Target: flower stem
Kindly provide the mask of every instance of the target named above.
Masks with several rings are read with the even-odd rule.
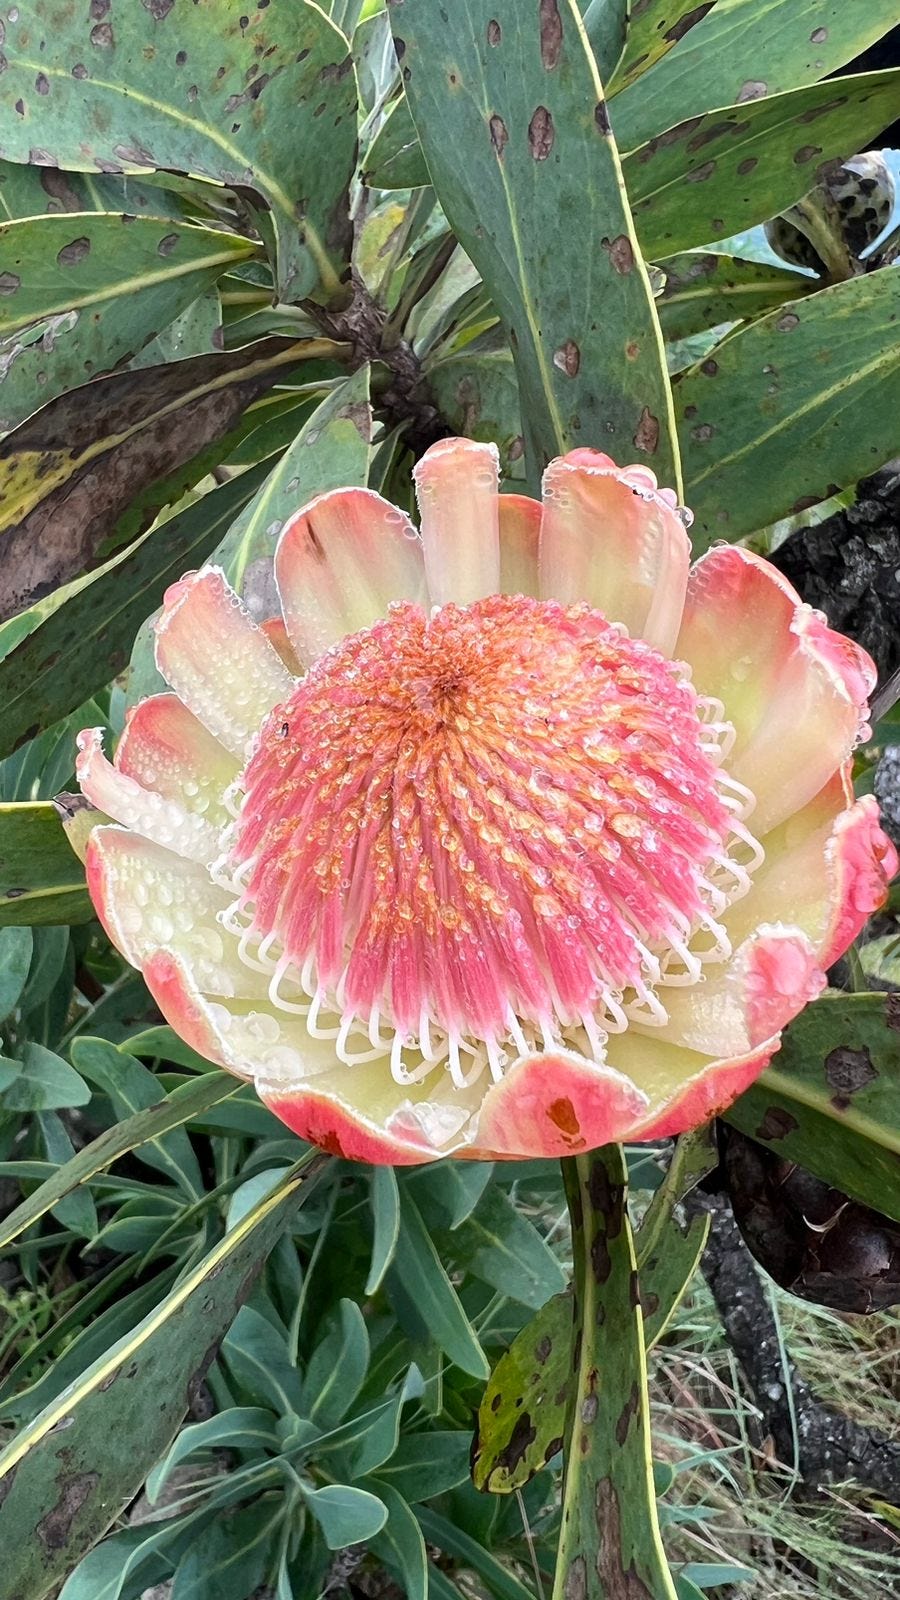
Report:
[[[627,1171],[621,1146],[610,1145],[584,1156],[566,1158],[562,1164],[573,1237],[575,1320],[574,1368],[566,1433],[562,1518],[553,1600],[676,1600],[676,1593],[660,1538],[652,1469],[646,1359],[634,1244],[626,1205]]]

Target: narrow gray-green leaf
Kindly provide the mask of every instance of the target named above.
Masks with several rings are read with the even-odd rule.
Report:
[[[349,1545],[369,1540],[384,1527],[388,1514],[385,1504],[371,1492],[346,1485],[332,1484],[316,1490],[304,1489],[304,1499],[309,1509],[318,1522],[329,1549],[340,1550]]]
[[[401,1220],[394,1261],[389,1273],[388,1284],[395,1296],[399,1293],[411,1298],[413,1310],[426,1337],[430,1336],[462,1370],[478,1378],[486,1378],[489,1371],[488,1363],[454,1288],[451,1284],[417,1207],[408,1193],[401,1188]]]
[[[185,1123],[192,1117],[238,1092],[239,1086],[230,1075],[223,1072],[210,1072],[203,1077],[181,1085],[156,1105],[137,1113],[111,1128],[83,1148],[4,1218],[0,1226],[0,1249],[8,1245],[63,1198],[96,1173],[105,1170],[114,1161],[143,1143]]]
[[[370,1200],[373,1236],[369,1272],[365,1287],[366,1295],[372,1295],[376,1293],[393,1258],[400,1227],[400,1213],[398,1185],[394,1170],[386,1165],[371,1168],[370,1187]]]
[[[0,927],[0,1021],[4,1020],[16,1005],[25,985],[32,959],[33,939],[30,927],[8,927]],[[2,850],[2,817],[0,817],[0,850]]]

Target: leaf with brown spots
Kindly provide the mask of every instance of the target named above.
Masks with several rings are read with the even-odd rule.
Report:
[[[172,497],[168,478],[215,440],[227,435],[249,404],[293,366],[331,346],[319,341],[295,341],[276,337],[232,353],[210,355],[109,376],[58,397],[0,442],[0,617],[7,620],[96,564],[98,557],[123,541],[114,537],[117,522],[147,490],[134,534],[143,530]]]
[[[808,290],[815,291],[816,283],[789,269],[712,252],[697,251],[666,258],[663,268],[665,283],[657,302],[658,315],[666,340],[679,340],[727,322],[751,320]]]
[[[638,236],[645,254],[653,259],[712,242],[765,220],[799,200],[811,188],[822,165],[862,147],[889,123],[900,103],[900,69],[841,79],[839,95],[831,81],[706,113],[680,123],[627,154],[623,170]],[[815,147],[810,146],[807,122],[815,116]],[[609,108],[614,129],[618,101]]]
[[[607,1146],[592,1155],[564,1160],[563,1167],[573,1231],[576,1342],[566,1434],[566,1451],[557,1570],[577,1595],[582,1573],[591,1574],[587,1593],[599,1600],[675,1600],[675,1591],[661,1539],[650,1453],[646,1351],[639,1298],[634,1292],[637,1258],[624,1196],[627,1171],[621,1147]],[[600,1239],[610,1268],[600,1282],[592,1269]]]
[[[501,467],[505,474],[518,478],[522,470],[522,427],[513,356],[500,330],[495,327],[447,354],[438,349],[437,358],[426,363],[426,374],[431,394],[447,426],[455,432],[477,440],[496,443],[500,451]]]
[[[704,362],[683,373],[676,386],[676,403],[685,469],[685,501],[696,514],[691,539],[698,554],[715,538],[738,539],[783,517],[804,496],[812,504],[855,482],[897,453],[900,399],[900,273],[886,269],[847,281],[799,299],[729,335]]]
[[[178,198],[155,184],[143,183],[134,178],[125,179],[115,176],[67,172],[53,166],[23,165],[0,159],[0,222],[64,213],[129,212],[134,215],[171,216],[183,221],[183,211]]]
[[[808,1006],[785,1031],[782,1047],[760,1079],[731,1106],[724,1119],[789,1162],[794,1161],[857,1202],[900,1222],[900,1034],[892,1024],[895,996],[881,994],[827,995]]]
[[[521,1488],[562,1449],[571,1384],[573,1349],[572,1297],[570,1292],[549,1299],[514,1340],[495,1367],[481,1401],[473,1457],[473,1479],[478,1489],[504,1494]],[[633,1307],[641,1306],[647,1348],[651,1348],[664,1331],[698,1263],[708,1229],[708,1217],[696,1218],[684,1234],[670,1214],[659,1228],[653,1231],[648,1250],[639,1256],[639,1271],[628,1288]],[[596,1274],[597,1260],[612,1267],[612,1254],[625,1222],[621,1189],[617,1198],[596,1182],[593,1187],[595,1205],[604,1197],[616,1204],[618,1221],[615,1239],[593,1242],[592,1265],[596,1281],[606,1282],[610,1273]],[[605,1383],[603,1347],[598,1351],[598,1385]],[[597,1395],[589,1395],[585,1420],[596,1414]]]
[[[609,79],[609,91],[614,94],[633,82],[665,55],[711,10],[715,0],[632,0],[623,50]],[[600,7],[605,0],[596,0]]]
[[[5,104],[21,103],[21,113],[5,117],[0,137],[0,156],[15,161],[109,175],[165,169],[225,184],[257,204],[263,233],[274,235],[279,296],[285,302],[310,297],[335,303],[345,299],[351,237],[348,192],[356,157],[357,87],[347,39],[317,5],[298,0],[289,8],[220,6],[212,27],[209,7],[187,4],[166,15],[166,0],[117,7],[101,20],[92,19],[87,6],[59,6],[55,0],[27,0],[8,10],[3,47]],[[325,141],[328,159],[318,159]]]
[[[673,448],[670,392],[649,285],[626,204],[615,143],[595,109],[605,96],[575,0],[545,0],[526,9],[516,0],[470,0],[464,24],[454,25],[442,0],[408,0],[389,10],[396,34],[402,36],[405,93],[440,203],[496,306],[516,365],[528,479],[535,487],[548,457],[580,445],[602,445],[623,462],[631,457],[643,413],[658,419],[653,441],[644,431],[649,463],[664,482],[678,488],[677,452]],[[616,242],[615,250],[602,248],[603,238]]]
[[[220,486],[148,532],[93,573],[61,589],[0,627],[0,652],[6,651],[0,666],[0,753],[5,754],[77,707],[125,666],[137,631],[148,614],[160,605],[166,588],[190,568],[201,565],[221,543],[231,523],[263,481],[269,464],[264,462]]]
[[[67,1390],[19,1432],[0,1456],[0,1484],[10,1486],[0,1505],[0,1533],[4,1550],[4,1578],[9,1595],[44,1595],[64,1579],[136,1494],[151,1466],[162,1456],[186,1413],[190,1380],[210,1361],[267,1256],[328,1158],[308,1153],[282,1177],[277,1187],[248,1212],[142,1321],[88,1367]],[[118,1370],[119,1382],[108,1381]]]
[[[171,218],[98,213],[94,216],[46,215],[0,225],[0,257],[19,282],[0,302],[0,433],[12,430],[38,407],[111,370],[134,355],[177,318],[228,269],[258,252],[258,247],[236,235],[184,224],[173,231]]]
[[[621,148],[631,150],[688,117],[818,82],[886,33],[897,21],[896,0],[866,0],[861,4],[848,4],[848,0],[729,0],[726,5],[718,1],[653,65],[635,59],[632,66],[644,68],[639,79],[612,85],[611,119]],[[693,9],[704,9],[694,0],[691,8],[655,0],[645,9],[640,3],[633,7],[641,27],[675,8],[685,22]],[[817,41],[811,37],[821,27],[827,36]],[[657,37],[662,41],[666,30],[660,29]]]
[[[526,1484],[562,1447],[572,1362],[572,1297],[568,1292],[552,1297],[520,1332],[492,1371],[479,1408],[478,1428],[473,1454],[473,1478],[477,1488],[494,1493],[510,1493]],[[523,1415],[529,1417],[528,1429],[522,1429]]]

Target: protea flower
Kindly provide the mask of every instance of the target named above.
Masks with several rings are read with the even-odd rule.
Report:
[[[422,531],[375,493],[357,487],[320,496],[286,523],[274,559],[283,616],[258,627],[214,566],[188,575],[168,591],[156,631],[157,663],[172,689],[134,708],[111,766],[97,730],[82,734],[79,776],[85,795],[119,824],[96,826],[87,850],[88,885],[109,937],[137,968],[175,1031],[205,1056],[254,1082],[260,1096],[297,1134],[352,1159],[413,1164],[445,1155],[509,1158],[570,1153],[613,1140],[659,1139],[702,1122],[749,1085],[778,1048],[780,1028],[824,985],[823,971],[853,939],[898,864],[871,798],[853,801],[848,768],[875,676],[869,657],[808,608],[774,568],[740,547],[715,547],[690,570],[684,515],[647,469],[578,449],[547,467],[542,502],[499,493],[496,450],[464,439],[435,444],[415,470]]]

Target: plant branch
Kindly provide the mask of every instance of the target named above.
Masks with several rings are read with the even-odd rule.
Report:
[[[387,314],[375,301],[361,278],[354,273],[352,303],[343,311],[332,311],[310,302],[303,307],[322,330],[335,339],[349,346],[349,364],[353,370],[367,362],[380,363],[388,371],[388,382],[379,391],[380,404],[390,423],[407,425],[407,440],[416,456],[448,433],[430,394],[418,357],[406,340],[385,337]]]

